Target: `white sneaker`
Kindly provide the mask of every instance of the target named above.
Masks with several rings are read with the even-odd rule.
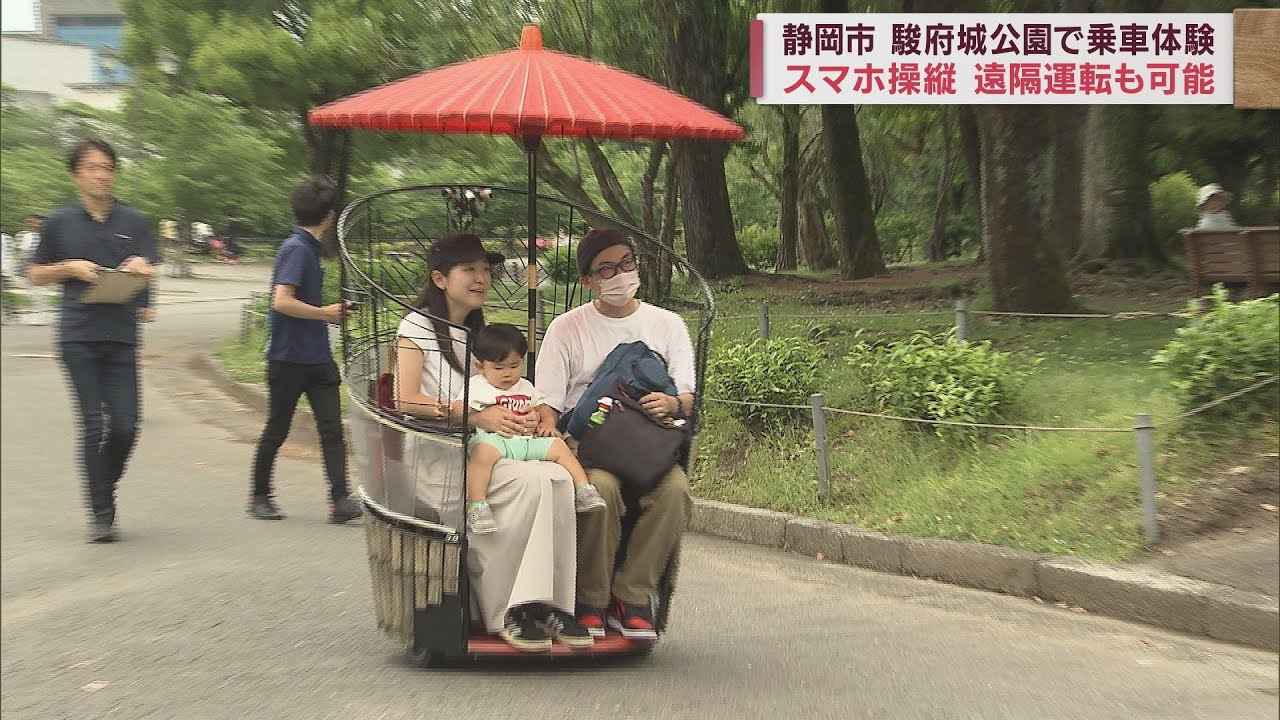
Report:
[[[467,526],[473,534],[486,534],[496,532],[498,528],[490,507],[486,500],[467,502]]]
[[[606,502],[595,487],[589,484],[579,486],[575,486],[575,511],[579,513],[595,511],[606,507]]]

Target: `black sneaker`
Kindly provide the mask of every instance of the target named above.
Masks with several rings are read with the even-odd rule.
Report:
[[[113,521],[114,519],[114,512],[96,514],[90,525],[88,533],[88,542],[93,543],[107,543],[114,542],[116,538]]]
[[[330,506],[330,511],[329,522],[333,524],[340,524],[345,523],[362,515],[363,511],[359,504],[352,497],[347,496],[332,502]]]
[[[285,516],[275,503],[273,498],[269,496],[253,496],[247,510],[248,515],[256,519],[265,520],[282,520]]]
[[[548,608],[539,623],[551,638],[571,648],[586,648],[593,646],[594,640],[588,628],[578,623],[573,616],[560,610]]]
[[[501,638],[515,649],[525,652],[546,652],[550,650],[552,645],[552,640],[549,634],[541,627],[532,614],[523,608],[516,608],[509,611],[504,628],[498,633]]]

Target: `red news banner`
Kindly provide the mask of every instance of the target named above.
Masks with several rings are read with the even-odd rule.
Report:
[[[750,27],[751,95],[766,104],[1232,104],[1232,14],[1154,13],[1132,14],[760,14]]]

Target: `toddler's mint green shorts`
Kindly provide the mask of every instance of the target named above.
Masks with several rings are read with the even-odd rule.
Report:
[[[501,454],[501,458],[521,461],[545,461],[555,438],[549,437],[524,436],[506,437],[499,434],[477,430],[473,436],[472,443],[485,443],[497,449]]]

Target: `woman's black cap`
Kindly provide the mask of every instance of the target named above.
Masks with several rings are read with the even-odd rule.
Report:
[[[457,265],[483,259],[488,261],[491,266],[501,265],[506,260],[502,254],[488,251],[483,245],[479,237],[472,234],[452,234],[439,239],[431,246],[428,260],[432,270],[444,272]]]

